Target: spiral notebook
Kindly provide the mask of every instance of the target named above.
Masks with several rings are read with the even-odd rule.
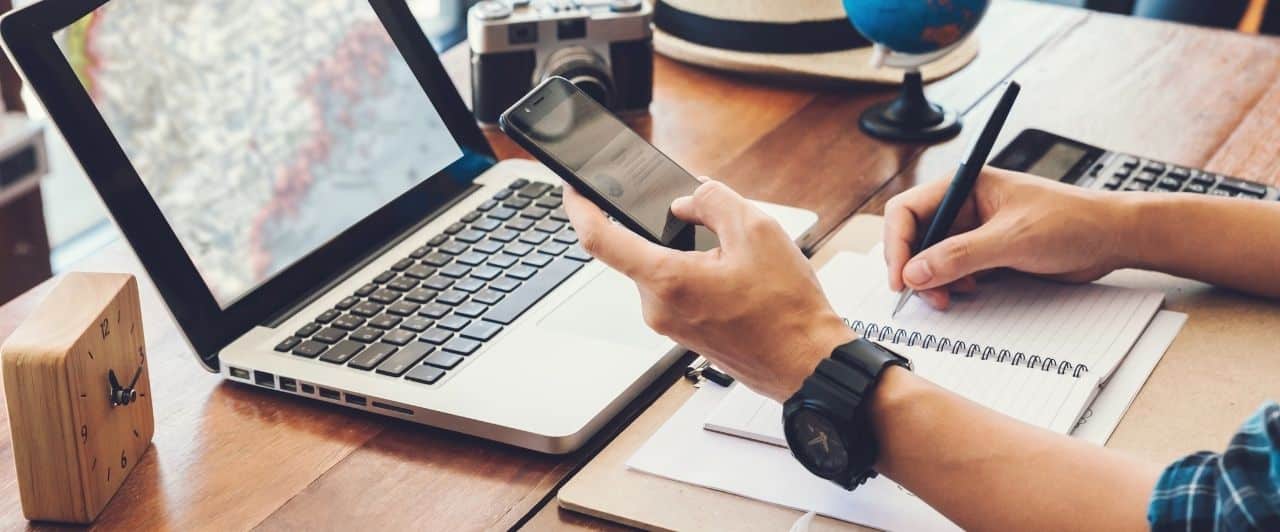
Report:
[[[910,358],[916,372],[942,386],[1007,415],[1068,435],[1109,376],[1116,370],[1163,304],[1163,293],[1097,284],[1067,285],[1010,273],[981,286],[979,295],[956,299],[948,311],[936,311],[916,297],[894,318],[890,317],[897,295],[887,287],[885,268],[878,248],[867,255],[843,253],[833,258],[818,274],[830,302],[855,331]],[[780,405],[740,386],[731,391],[707,419],[706,429],[783,446]]]

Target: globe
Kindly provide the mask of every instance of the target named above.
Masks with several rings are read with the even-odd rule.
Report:
[[[847,15],[857,30],[869,40],[900,54],[929,54],[945,50],[959,43],[978,25],[988,6],[990,0],[842,0]]]
[[[939,142],[958,135],[962,127],[960,114],[928,101],[924,93],[922,78],[919,68],[948,54],[976,28],[986,11],[990,0],[842,0],[847,16],[855,28],[877,47],[872,61],[876,67],[889,66],[904,69],[904,79],[897,99],[869,106],[860,117],[859,124],[863,131],[876,138],[898,142]]]

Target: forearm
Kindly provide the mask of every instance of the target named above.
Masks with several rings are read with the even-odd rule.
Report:
[[[877,469],[966,529],[1146,529],[1146,506],[1161,469],[1117,452],[1021,423],[971,402],[906,371],[894,367],[886,373],[872,402],[873,420],[881,448]]]
[[[1128,214],[1128,231],[1121,238],[1134,238],[1132,245],[1124,247],[1131,254],[1125,259],[1129,266],[1162,271],[1265,297],[1280,299],[1280,202],[1251,201],[1184,194],[1134,194],[1125,194],[1119,202]]]

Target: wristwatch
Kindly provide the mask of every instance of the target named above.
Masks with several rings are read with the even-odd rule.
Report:
[[[878,455],[878,444],[872,429],[868,405],[883,372],[892,364],[911,370],[910,360],[868,340],[861,338],[836,348],[830,357],[820,362],[813,374],[806,379],[799,390],[784,403],[785,438],[792,453],[812,474],[832,481],[849,491],[877,475],[873,468]]]

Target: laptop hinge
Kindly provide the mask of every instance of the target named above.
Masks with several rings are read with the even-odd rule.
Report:
[[[381,257],[394,247],[429,223],[431,223],[483,186],[473,183],[470,187],[419,221],[395,236],[355,263],[349,268],[339,273],[321,287],[307,294],[294,303],[285,307],[262,323],[262,326],[274,328],[290,319],[297,313],[321,297],[329,293],[333,288],[361,270],[374,260]]]

